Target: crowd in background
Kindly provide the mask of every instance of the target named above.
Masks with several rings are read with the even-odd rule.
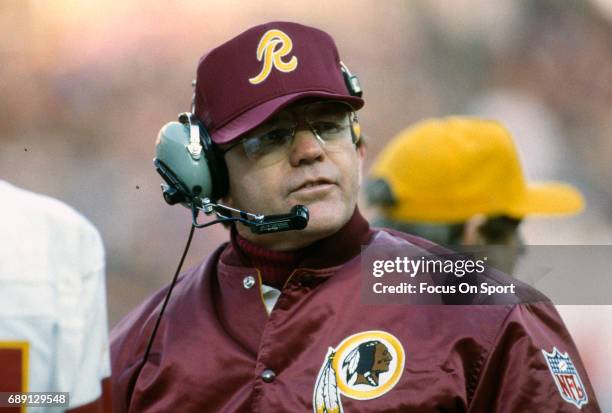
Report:
[[[0,3],[0,177],[20,186],[64,200],[84,213],[100,230],[106,246],[109,307],[111,326],[152,291],[168,282],[184,245],[190,223],[188,210],[168,207],[161,198],[160,179],[152,167],[153,147],[159,127],[190,107],[191,83],[199,57],[211,47],[253,25],[269,20],[292,20],[322,28],[336,37],[344,61],[360,78],[367,106],[360,113],[361,126],[368,139],[367,167],[391,136],[411,123],[424,118],[454,114],[471,114],[500,120],[509,128],[517,142],[527,176],[533,179],[560,179],[576,185],[586,197],[586,212],[564,221],[527,221],[522,229],[528,244],[612,244],[612,9],[609,1],[547,0],[470,0],[372,1],[298,2],[129,1],[115,2],[66,0],[50,2],[7,0]],[[193,265],[227,238],[226,230],[219,227],[198,231],[186,265]],[[596,356],[582,354],[587,366],[599,364]],[[610,378],[610,370],[592,373],[594,384],[599,376]],[[611,398],[598,394],[603,407],[612,404]],[[610,316],[601,319],[610,326]]]

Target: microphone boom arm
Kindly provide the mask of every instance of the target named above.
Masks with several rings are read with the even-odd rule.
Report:
[[[295,205],[288,214],[267,215],[259,214],[255,214],[230,207],[222,204],[214,203],[208,198],[201,198],[199,203],[192,203],[193,224],[197,227],[201,227],[211,225],[218,222],[240,222],[249,227],[254,234],[263,234],[293,230],[300,230],[306,228],[309,218],[309,213],[307,208],[302,205]],[[197,224],[197,210],[201,210],[207,215],[216,214],[220,219],[207,224]]]

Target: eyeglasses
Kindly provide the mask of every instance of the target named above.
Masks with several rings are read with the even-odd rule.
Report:
[[[312,133],[324,150],[333,152],[344,149],[351,144],[351,127],[356,118],[354,110],[349,104],[337,101],[325,101],[321,102],[315,102],[297,107],[293,109],[282,111],[272,119],[250,132],[243,138],[223,151],[223,155],[237,146],[241,145],[247,158],[263,165],[268,165],[276,162],[286,157],[290,152],[298,127],[306,126]]]

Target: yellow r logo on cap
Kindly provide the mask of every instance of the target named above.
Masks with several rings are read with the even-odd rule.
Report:
[[[292,49],[292,41],[287,34],[277,29],[273,29],[266,32],[261,38],[257,48],[257,60],[261,62],[263,58],[263,66],[261,72],[256,76],[248,80],[252,84],[258,84],[264,81],[270,75],[273,66],[281,72],[287,73],[296,69],[298,62],[297,56],[293,56],[288,62],[284,62],[282,58],[290,53]]]

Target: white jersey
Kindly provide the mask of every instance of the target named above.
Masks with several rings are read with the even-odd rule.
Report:
[[[104,268],[104,248],[99,233],[89,221],[70,207],[57,200],[21,189],[0,180],[0,391],[14,391],[16,385],[21,391],[38,392],[70,392],[70,409],[90,403],[101,397],[101,381],[110,376]],[[60,411],[64,409],[28,408],[27,412]]]

